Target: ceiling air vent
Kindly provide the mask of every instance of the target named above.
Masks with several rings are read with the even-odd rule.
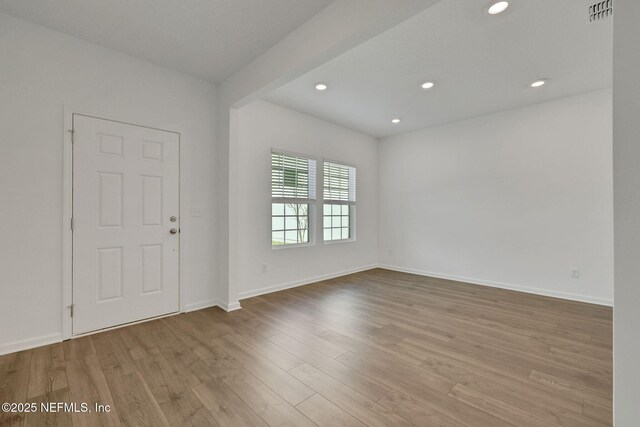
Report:
[[[589,6],[589,22],[594,22],[603,20],[607,18],[613,14],[613,0],[605,0],[596,2]]]

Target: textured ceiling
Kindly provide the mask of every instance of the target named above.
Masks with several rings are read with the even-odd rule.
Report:
[[[328,5],[333,0],[0,0],[0,13],[5,13],[101,45],[141,58],[162,66],[187,73],[214,82],[220,82],[265,51]]]
[[[488,0],[444,0],[424,12],[269,94],[266,100],[375,136],[381,137],[611,86],[612,80],[612,20],[588,24],[587,2],[583,0],[513,0],[509,9],[501,15],[491,16],[485,13]],[[542,88],[534,90],[528,84],[540,77],[550,78],[549,83]],[[435,80],[436,86],[427,92],[418,87],[424,80]],[[330,87],[320,94],[312,88],[316,82],[326,82]],[[397,125],[390,124],[393,117],[400,117],[403,121]]]

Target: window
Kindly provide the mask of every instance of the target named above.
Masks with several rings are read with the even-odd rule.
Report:
[[[323,231],[324,241],[332,241],[354,239],[354,227],[356,196],[356,169],[353,167],[329,162],[325,162],[323,168],[323,187],[324,191],[323,198],[324,202],[323,211]]]
[[[282,153],[272,152],[271,159],[272,217],[272,247],[288,245],[303,244],[311,242],[311,222],[316,195],[316,161],[305,157]]]

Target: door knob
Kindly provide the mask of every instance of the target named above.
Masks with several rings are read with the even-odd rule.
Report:
[[[172,234],[172,235],[177,233],[179,231],[175,228],[171,228],[173,229],[170,229],[170,234]]]
[[[177,221],[177,217],[175,216],[171,216],[170,219],[171,222],[175,222]]]

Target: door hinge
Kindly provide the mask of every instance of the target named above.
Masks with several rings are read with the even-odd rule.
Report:
[[[75,132],[74,129],[70,129],[72,130],[69,130],[69,132],[71,135],[71,143],[73,144],[75,143],[75,139],[74,136]]]
[[[70,221],[70,225],[72,232],[74,229],[74,221],[73,216]]]
[[[74,317],[74,310],[75,304],[71,304],[69,307],[70,311],[70,317]]]

